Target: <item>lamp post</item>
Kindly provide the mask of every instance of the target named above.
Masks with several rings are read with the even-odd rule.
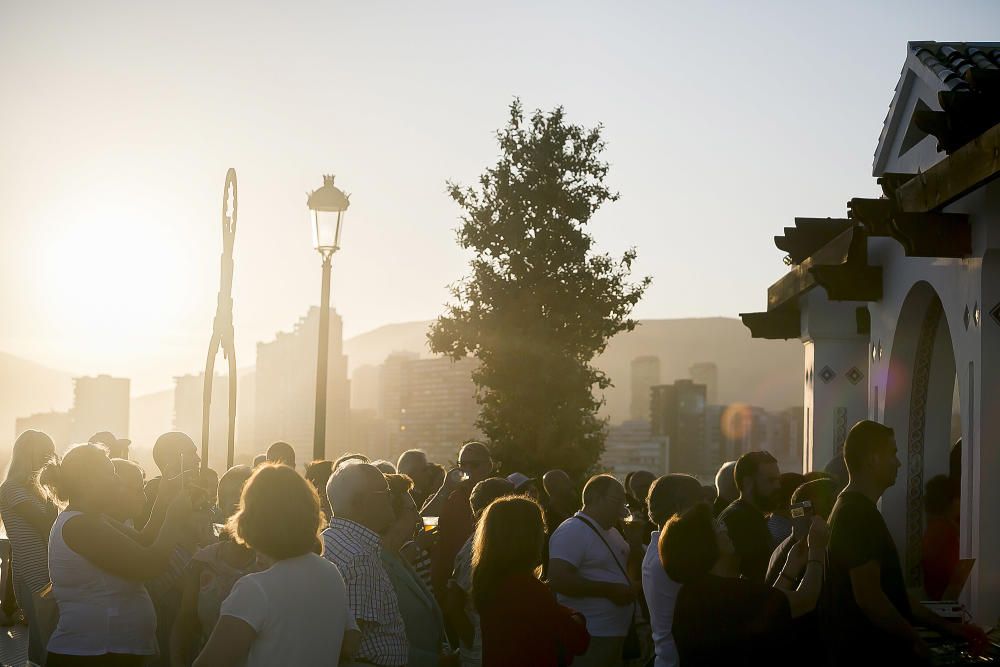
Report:
[[[313,460],[325,459],[328,358],[330,284],[332,254],[339,250],[341,232],[344,215],[349,205],[349,197],[334,185],[334,176],[325,174],[323,186],[309,194],[307,201],[314,237],[314,247],[322,256],[322,280],[317,370]]]

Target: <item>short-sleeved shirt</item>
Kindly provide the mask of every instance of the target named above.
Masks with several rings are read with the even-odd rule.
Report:
[[[655,650],[655,658],[654,667],[677,667],[679,660],[672,632],[673,619],[677,598],[681,585],[670,578],[666,573],[661,563],[658,551],[659,531],[653,531],[642,564],[642,580],[643,590],[649,611],[650,624]]]
[[[909,648],[871,623],[859,607],[854,597],[850,574],[851,570],[873,561],[879,563],[881,589],[888,599],[904,618],[911,619],[911,610],[896,546],[875,503],[864,495],[856,492],[845,492],[840,495],[831,514],[828,551],[829,563],[823,598],[823,620],[837,664],[854,664],[862,657],[866,663],[879,663],[881,656],[890,659],[908,655]]]
[[[43,511],[50,511],[55,518],[55,508],[37,495],[30,492],[24,484],[11,480],[0,485],[0,511],[12,549],[12,574],[15,582],[23,583],[34,593],[39,592],[49,584],[48,557],[48,535],[39,533],[35,526],[14,508],[23,503],[28,503]]]
[[[350,608],[362,631],[362,641],[355,657],[360,660],[387,667],[405,665],[408,659],[409,648],[404,621],[400,612],[397,596],[381,560],[382,540],[375,532],[353,521],[334,517],[323,534],[323,557],[335,564],[343,576]]]
[[[628,579],[622,570],[627,562],[630,549],[623,536],[614,528],[606,530],[581,511],[561,524],[552,535],[549,545],[550,560],[562,560],[573,566],[579,576],[591,581],[628,584]],[[623,637],[627,635],[634,608],[632,603],[620,607],[609,599],[596,597],[582,598],[558,594],[559,603],[576,611],[585,617],[589,634],[593,637]],[[604,536],[605,544],[590,526],[594,527]]]
[[[472,595],[472,560],[473,540],[471,536],[456,555],[452,583],[465,593],[464,611],[473,628],[473,645],[469,646],[460,641],[459,652],[463,667],[474,667],[480,664],[482,652],[480,619]]]
[[[778,590],[748,579],[718,577],[710,574],[680,587],[673,615],[673,633],[681,665],[695,665],[699,667],[731,667],[782,664],[781,656],[791,625],[791,612],[787,597]]]
[[[742,577],[763,583],[772,550],[772,537],[764,514],[741,498],[730,504],[719,516],[719,520],[725,523],[730,539],[740,558],[740,572]]]
[[[278,562],[265,571],[249,574],[239,579],[222,605],[219,615],[230,616],[242,620],[252,627],[256,634],[246,663],[246,667],[262,667],[274,665],[332,665],[338,662],[345,630],[356,626],[351,618],[344,581],[336,566],[311,553]]]

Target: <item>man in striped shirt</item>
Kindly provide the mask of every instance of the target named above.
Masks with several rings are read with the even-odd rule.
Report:
[[[382,541],[380,535],[394,519],[388,486],[384,476],[378,469],[368,463],[347,463],[335,469],[327,484],[327,492],[333,516],[327,529],[323,531],[323,556],[338,566],[346,584],[350,608],[362,633],[362,642],[354,658],[360,662],[387,667],[399,667],[407,663],[409,647],[394,588],[381,562]]]

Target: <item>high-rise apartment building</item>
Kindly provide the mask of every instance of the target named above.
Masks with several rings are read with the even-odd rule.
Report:
[[[669,437],[669,472],[704,475],[714,472],[704,452],[705,434],[706,387],[688,380],[678,380],[674,384],[653,386],[651,390],[651,415],[652,435]]]
[[[643,420],[648,422],[651,418],[650,389],[654,386],[659,385],[661,376],[660,359],[655,356],[640,356],[631,361],[631,393],[630,420]]]
[[[398,364],[399,397],[398,410],[398,439],[396,455],[407,449],[418,448],[426,452],[430,460],[444,464],[455,460],[459,449],[464,442],[482,437],[475,425],[479,412],[472,375],[477,363],[472,357],[456,361],[443,357],[439,358],[400,360]],[[387,362],[387,379],[394,382],[396,370]],[[395,406],[385,405],[387,414]]]
[[[118,437],[129,437],[130,380],[126,378],[114,378],[108,375],[100,375],[95,377],[80,377],[74,379],[74,403],[70,414],[72,419],[71,442],[85,442],[94,434],[100,431],[110,431]]]
[[[273,342],[258,343],[255,385],[255,439],[258,451],[263,452],[272,443],[280,440],[290,443],[296,451],[296,461],[303,464],[313,459],[313,441],[315,410],[317,356],[320,309],[312,306],[306,316],[298,321],[291,332],[279,332]],[[347,372],[347,357],[343,354],[341,317],[331,308],[329,335],[326,443],[325,457],[334,459],[349,448],[350,385]]]
[[[668,437],[661,435],[653,435],[649,420],[632,420],[619,424],[609,426],[605,442],[605,448],[600,463],[612,473],[619,476],[642,470],[648,471],[657,476],[665,474],[669,469]]]
[[[713,362],[699,362],[692,365],[689,370],[690,377],[694,383],[705,385],[706,389],[706,397],[708,404],[713,405],[718,404],[718,388],[719,382],[717,365]]]
[[[175,377],[173,403],[174,407],[172,428],[187,434],[201,447],[204,388],[204,373]],[[217,469],[224,464],[228,446],[229,392],[229,377],[216,375],[213,379],[209,439],[209,465]],[[245,372],[238,375],[235,435],[235,450],[247,454],[256,454],[256,444],[253,437],[255,400],[255,372]]]

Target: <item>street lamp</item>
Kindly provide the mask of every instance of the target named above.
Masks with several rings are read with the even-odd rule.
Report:
[[[313,460],[325,459],[325,438],[326,424],[329,324],[330,281],[332,255],[340,248],[340,237],[344,216],[349,204],[349,197],[334,185],[334,176],[325,174],[323,186],[308,195],[307,204],[310,214],[314,238],[314,246],[322,257],[322,280],[317,370]]]

